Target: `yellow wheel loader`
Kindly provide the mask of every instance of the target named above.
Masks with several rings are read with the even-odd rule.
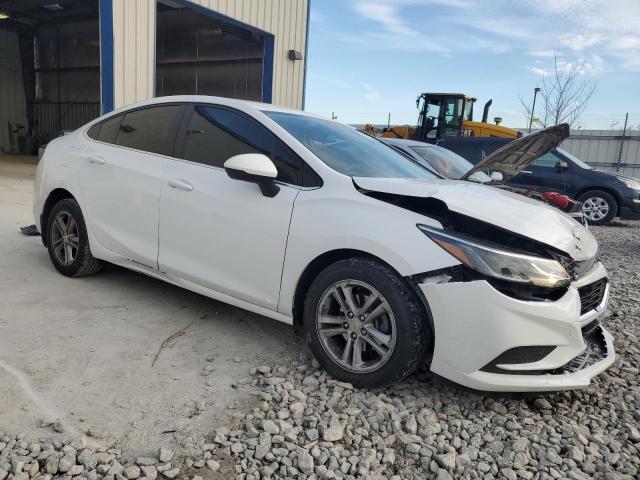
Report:
[[[482,121],[473,121],[473,108],[476,98],[458,93],[431,93],[427,92],[418,96],[416,103],[419,113],[418,123],[416,127],[405,125],[384,128],[381,137],[411,139],[435,144],[440,138],[455,136],[516,138],[522,135],[519,131],[499,125],[502,119],[497,116],[494,120],[495,124],[488,123],[487,119],[492,100],[488,101],[484,107]],[[367,125],[364,130],[368,133],[376,134],[372,125]]]

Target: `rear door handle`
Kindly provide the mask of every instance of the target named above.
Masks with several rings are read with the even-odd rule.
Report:
[[[175,179],[173,179],[168,181],[169,186],[173,188],[179,189],[185,191],[191,191],[193,190],[193,186],[188,182],[183,180]]]
[[[104,164],[105,162],[104,158],[100,156],[89,156],[88,158],[89,162],[93,164],[100,165]]]
[[[523,170],[519,173],[527,174],[531,174],[534,172],[530,171]]]

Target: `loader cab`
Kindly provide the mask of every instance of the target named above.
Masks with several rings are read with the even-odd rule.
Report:
[[[463,126],[465,120],[473,120],[473,105],[476,99],[463,94],[449,93],[422,93],[415,101],[420,113],[414,139],[430,143],[434,143],[443,138],[464,135]]]

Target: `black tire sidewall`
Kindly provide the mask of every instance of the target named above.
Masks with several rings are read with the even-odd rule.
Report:
[[[349,382],[360,387],[374,387],[386,385],[400,380],[413,372],[423,358],[428,339],[428,321],[424,307],[418,297],[405,280],[387,266],[374,260],[359,258],[338,261],[326,268],[316,277],[307,293],[303,314],[305,334],[308,344],[314,355],[329,374],[338,379]],[[396,343],[391,358],[378,370],[368,373],[355,373],[344,369],[335,363],[325,351],[318,336],[316,326],[316,316],[317,306],[324,292],[332,285],[346,279],[360,280],[374,287],[387,301],[394,315],[396,326]]]
[[[73,199],[63,199],[54,205],[49,214],[47,220],[47,247],[51,261],[55,268],[61,273],[66,276],[73,276],[77,274],[88,260],[85,256],[90,255],[88,237],[85,222],[80,208],[77,202]],[[54,219],[62,211],[68,212],[73,218],[77,225],[79,237],[79,244],[78,253],[73,262],[69,265],[65,265],[59,262],[54,253],[51,239]]]
[[[605,225],[614,219],[617,214],[618,207],[616,199],[609,193],[605,191],[597,190],[593,190],[585,192],[577,199],[582,202],[590,198],[597,197],[601,198],[608,202],[609,206],[609,211],[607,215],[602,219],[597,221],[593,221],[585,218],[590,225],[600,226]]]

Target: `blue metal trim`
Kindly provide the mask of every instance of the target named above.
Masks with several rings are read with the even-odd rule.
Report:
[[[303,81],[302,104],[302,110],[305,110],[306,95],[307,77],[308,54],[309,48],[310,12],[311,0],[307,0],[307,5],[306,26],[305,43],[304,65],[303,76]]]
[[[113,0],[100,0],[99,7],[100,47],[100,66],[101,88],[101,110],[102,114],[108,113],[114,109],[114,46],[113,23]]]
[[[262,101],[268,103],[272,103],[273,77],[275,42],[275,38],[273,34],[235,19],[219,12],[215,11],[196,3],[191,0],[175,0],[173,1],[197,12],[224,22],[242,29],[258,34],[264,38],[263,72],[262,87]],[[157,64],[154,61],[154,80],[156,76],[155,68]],[[156,30],[157,28],[157,7],[156,9]]]
[[[262,102],[268,103],[272,103],[273,79],[274,57],[274,53],[275,37],[270,34],[266,34],[264,40],[263,70],[262,89]]]
[[[196,3],[192,0],[172,0],[176,3],[182,4],[186,7],[208,16],[212,17],[243,29],[248,30],[263,35],[271,35],[271,33],[260,29],[242,22],[219,12],[215,11]]]

